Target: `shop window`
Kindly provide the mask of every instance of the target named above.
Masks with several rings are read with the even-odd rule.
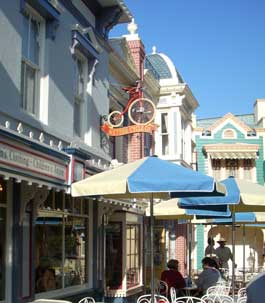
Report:
[[[140,282],[140,251],[139,230],[139,225],[134,225],[130,224],[126,226],[126,259],[127,272],[126,276],[127,280],[127,288],[129,288],[138,285]]]
[[[6,300],[5,299],[5,289],[6,283],[5,278],[6,266],[5,257],[6,237],[6,208],[0,206],[0,301]]]
[[[88,212],[88,207],[83,208],[83,204],[89,202],[82,199],[76,199],[78,202],[78,211],[73,207],[77,207],[76,203],[70,195],[66,195],[61,192],[56,192],[56,194],[52,190],[43,206],[48,205],[54,206],[53,208],[43,208],[39,210],[39,216],[35,223],[35,233],[36,253],[35,266],[36,270],[35,275],[35,279],[36,293],[44,292],[74,286],[83,285],[88,282],[88,269],[87,265],[88,255],[88,225],[89,221]],[[59,207],[54,209],[55,206]]]
[[[122,222],[110,222],[106,227],[106,286],[112,289],[118,289],[122,288],[122,278],[123,280],[122,271],[122,247],[123,243],[122,238]]]
[[[221,159],[212,159],[212,168],[213,176],[216,180],[220,180],[221,178]]]
[[[6,220],[7,198],[7,184],[1,177],[0,180],[0,301],[5,301],[6,276],[6,225]]]
[[[225,159],[226,176],[227,178],[230,177],[228,176],[239,177],[239,160],[237,159]]]
[[[243,178],[246,180],[252,180],[252,170],[254,165],[253,162],[255,162],[251,159],[243,159],[243,168],[244,174]]]

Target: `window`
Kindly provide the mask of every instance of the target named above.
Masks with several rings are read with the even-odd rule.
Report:
[[[226,159],[225,162],[226,173],[226,177],[232,176],[235,177],[239,177],[239,160],[237,159]]]
[[[44,204],[44,208],[39,209],[39,216],[36,221],[36,230],[35,235],[36,239],[36,257],[35,264],[36,268],[35,281],[36,293],[39,293],[78,285],[82,285],[88,282],[88,270],[86,261],[88,256],[88,214],[88,201],[81,199],[74,199],[60,192],[51,191],[47,199]]]
[[[83,123],[82,115],[84,104],[85,99],[86,81],[86,60],[80,55],[76,55],[75,58],[75,90],[74,111],[74,134],[79,137],[81,137],[82,133],[82,121]]]
[[[127,279],[127,288],[129,288],[139,284],[140,282],[140,245],[139,236],[140,234],[139,229],[139,225],[135,225],[129,224],[126,227],[126,233],[127,237],[126,242],[126,253],[127,261],[126,259],[127,267],[127,271],[126,275]]]
[[[252,180],[252,170],[254,165],[253,162],[255,162],[251,159],[243,159],[243,168],[244,172],[243,179],[248,180]]]
[[[168,113],[162,113],[161,116],[161,127],[162,145],[162,155],[168,155],[169,153],[169,142],[168,125]]]
[[[236,138],[236,132],[232,129],[227,129],[223,131],[222,137],[225,139],[232,139]]]
[[[21,108],[31,114],[38,115],[40,94],[39,92],[40,88],[41,54],[41,49],[43,49],[42,41],[44,38],[44,22],[42,18],[32,9],[28,7],[28,8],[23,15],[23,19],[22,28],[23,32],[22,43],[22,52],[21,75]]]
[[[212,166],[213,176],[216,180],[220,180],[221,178],[221,160],[219,159],[212,159]]]
[[[0,178],[0,301],[4,301],[5,299],[6,278],[6,264],[5,259],[6,253],[5,255],[6,243],[6,192],[6,183],[2,180],[4,179]]]
[[[122,277],[123,279],[122,270],[122,243],[123,245],[122,236],[122,222],[110,222],[106,227],[106,286],[112,289],[118,289],[122,288]]]

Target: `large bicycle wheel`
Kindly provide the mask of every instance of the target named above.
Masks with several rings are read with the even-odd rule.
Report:
[[[137,125],[146,125],[153,121],[153,120],[155,116],[155,107],[152,101],[146,98],[139,98],[132,102],[132,103],[129,108],[128,113],[131,122]]]
[[[122,125],[124,120],[124,117],[120,111],[115,111],[111,112],[108,116],[108,124],[113,127],[118,127]]]

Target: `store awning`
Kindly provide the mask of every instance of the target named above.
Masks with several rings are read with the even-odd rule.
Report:
[[[206,153],[213,159],[256,159],[259,147],[259,145],[255,144],[250,144],[236,143],[234,144],[209,144],[204,146],[203,148]]]

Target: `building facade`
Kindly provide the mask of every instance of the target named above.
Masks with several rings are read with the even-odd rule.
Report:
[[[264,118],[263,113],[265,104],[263,99],[258,99],[254,105],[254,113],[245,115],[234,115],[229,113],[222,117],[205,119],[198,119],[196,127],[193,134],[196,142],[196,154],[198,169],[202,172],[212,176],[218,180],[222,180],[231,176],[264,185]],[[230,232],[228,227],[215,226],[214,228],[199,226],[196,230],[193,248],[194,256],[194,268],[201,268],[201,260],[204,255],[204,249],[207,245],[208,235],[217,239],[222,236],[227,238],[227,244],[231,246],[232,241]],[[248,228],[245,236],[248,240],[245,264],[248,264],[247,258],[252,255],[255,260],[256,267],[263,265],[262,259],[263,249],[263,234],[260,229]],[[243,248],[241,240],[243,236],[242,229],[236,231],[236,263],[239,269],[243,267],[243,259],[237,257],[242,255]]]
[[[0,52],[1,99],[0,104],[0,223],[1,233],[0,244],[0,302],[29,302],[39,298],[70,298],[74,301],[92,291],[101,299],[108,286],[106,274],[109,264],[104,261],[108,252],[106,243],[113,235],[110,231],[114,229],[114,236],[120,234],[117,225],[109,225],[109,218],[114,209],[122,213],[122,223],[128,235],[127,239],[140,245],[140,238],[133,237],[136,231],[140,234],[142,227],[140,211],[136,209],[127,214],[131,207],[131,203],[111,200],[86,199],[72,198],[70,194],[71,183],[111,167],[111,155],[104,145],[105,141],[100,129],[102,116],[107,115],[109,111],[109,83],[108,70],[111,47],[108,41],[108,34],[111,28],[119,23],[130,21],[131,15],[122,0],[96,1],[81,1],[14,0],[0,2],[1,39]],[[138,284],[142,283],[139,264],[137,274],[128,278],[128,285],[134,285],[137,276]]]

